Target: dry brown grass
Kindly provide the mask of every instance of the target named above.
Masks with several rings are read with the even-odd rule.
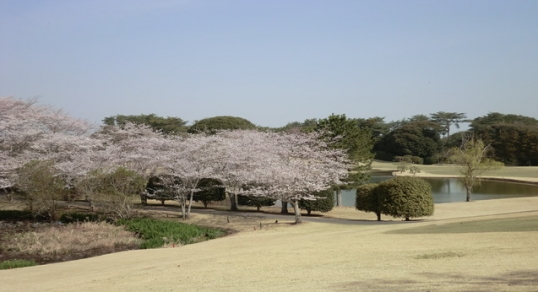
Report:
[[[538,198],[525,198],[448,204],[437,210],[436,218],[405,222],[395,220],[379,224],[371,220],[361,219],[358,225],[342,225],[323,223],[309,223],[291,226],[284,224],[261,230],[246,227],[258,224],[257,218],[244,218],[236,224],[245,226],[244,232],[202,243],[175,248],[130,251],[57,264],[0,271],[0,278],[7,279],[0,287],[0,291],[243,291],[500,291],[535,291],[538,284],[538,268],[537,231],[515,232],[453,233],[427,234],[395,234],[390,231],[449,223],[538,215]],[[198,215],[192,219],[200,222],[225,224],[220,216]],[[352,210],[344,210],[350,217]]]
[[[1,248],[9,257],[14,258],[26,257],[36,259],[42,263],[66,260],[77,258],[82,258],[91,255],[108,253],[135,247],[140,244],[140,239],[135,236],[132,232],[125,231],[122,227],[115,226],[104,222],[84,222],[65,225],[55,225],[39,223],[34,223],[29,227],[32,231],[8,235],[7,238],[3,238]]]

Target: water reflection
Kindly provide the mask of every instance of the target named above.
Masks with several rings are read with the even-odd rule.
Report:
[[[483,180],[480,186],[475,187],[472,194],[472,200],[482,200],[508,198],[521,197],[529,197],[538,196],[538,185],[527,184],[508,182]],[[434,203],[463,202],[466,198],[465,188],[459,182],[456,178],[423,178],[431,184]],[[355,206],[355,190],[342,191],[342,202],[344,206]],[[371,182],[380,182],[392,178],[392,176],[384,175],[376,175],[371,177]]]

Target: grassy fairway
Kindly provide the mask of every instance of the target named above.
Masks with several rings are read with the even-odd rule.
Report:
[[[76,261],[40,266],[0,271],[0,291],[253,291],[512,291],[535,291],[538,284],[538,252],[536,245],[538,234],[534,221],[538,219],[538,197],[530,198],[495,200],[447,204],[437,210],[434,219],[405,222],[397,220],[379,223],[372,220],[359,219],[356,225],[343,225],[324,223],[310,223],[294,226],[283,220],[261,230],[252,228],[260,223],[257,217],[250,223],[244,218],[241,224],[250,225],[245,231],[211,241],[175,248],[129,251]],[[198,215],[200,220],[220,222],[227,220],[212,215]],[[468,226],[465,232],[452,232],[460,226]],[[344,208],[345,214],[351,215],[351,210]],[[338,217],[339,210],[335,210],[332,216]],[[361,212],[356,211],[357,217],[362,218]]]

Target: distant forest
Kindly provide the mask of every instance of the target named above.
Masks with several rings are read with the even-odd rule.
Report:
[[[375,155],[375,159],[394,161],[406,156],[412,157],[414,162],[420,164],[436,164],[445,162],[447,150],[453,147],[459,147],[464,139],[471,137],[483,140],[486,145],[491,145],[493,149],[492,158],[510,166],[538,166],[538,122],[535,118],[512,114],[490,113],[484,116],[470,119],[464,113],[446,112],[440,112],[425,115],[417,115],[403,120],[386,122],[383,117],[361,118],[349,118],[344,115],[332,115],[328,118],[320,119],[308,119],[302,122],[291,122],[281,128],[272,128],[256,126],[246,119],[229,116],[222,116],[209,118],[197,121],[189,127],[180,117],[160,117],[154,114],[146,115],[120,115],[104,118],[104,125],[121,125],[127,122],[143,123],[168,134],[195,133],[225,129],[255,129],[277,131],[312,131],[318,129],[331,120],[341,120],[352,121],[354,126],[370,137],[373,146],[371,150]],[[468,130],[452,133],[451,128],[458,128],[464,123],[469,125]],[[347,131],[342,130],[343,136]]]

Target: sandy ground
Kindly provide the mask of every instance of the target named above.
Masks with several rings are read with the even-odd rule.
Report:
[[[342,225],[323,223],[306,223],[295,227],[282,221],[277,224],[265,222],[264,228],[254,230],[255,222],[244,217],[244,232],[202,243],[175,248],[129,251],[76,261],[10,270],[0,270],[0,291],[280,291],[284,290],[293,291],[538,291],[538,232],[502,232],[446,234],[386,234],[391,230],[466,220],[538,215],[538,198],[519,198],[436,205],[435,217],[411,222],[392,220],[379,223],[369,220],[371,214],[354,211],[356,218],[363,224],[353,225]],[[352,208],[337,208],[332,215],[341,217],[352,216]],[[211,215],[199,215],[196,220],[210,222]]]

